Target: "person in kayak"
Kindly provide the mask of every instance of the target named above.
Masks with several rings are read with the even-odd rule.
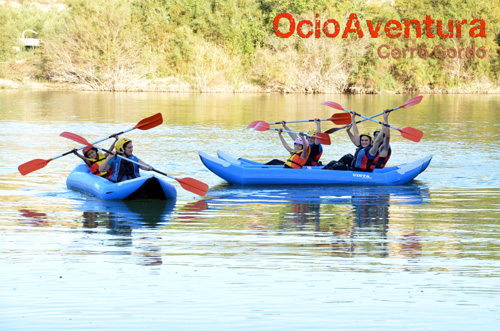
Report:
[[[300,138],[297,138],[294,142],[294,148],[292,149],[285,140],[282,135],[282,130],[280,130],[279,133],[280,140],[287,151],[290,152],[290,156],[283,166],[286,168],[301,169],[306,163],[309,156],[310,149],[307,144],[306,135],[300,131]]]
[[[378,147],[382,140],[383,136],[379,134],[375,142],[369,133],[360,134],[355,120],[356,113],[352,111],[352,124],[347,126],[346,125],[346,130],[351,140],[357,147],[354,156],[351,154],[347,154],[337,161],[332,161],[322,169],[329,170],[351,170],[371,172],[374,169],[379,157]],[[351,127],[353,132],[351,134]]]
[[[388,110],[385,110],[383,115],[384,119],[382,130],[377,130],[373,132],[375,140],[379,134],[383,134],[383,140],[378,147],[379,151],[379,158],[374,168],[384,168],[390,158],[392,151],[390,145],[390,129],[388,125],[388,117],[389,113]]]
[[[109,154],[108,153],[102,154],[104,153],[98,151],[98,149],[91,145],[87,146],[83,149],[83,155],[79,154],[77,149],[73,149],[73,153],[85,162],[91,172],[96,175],[103,177],[107,177],[107,172],[100,172],[100,166],[104,161]],[[118,136],[114,135],[112,137],[116,138],[109,148],[109,150],[113,150],[117,141],[118,141]]]
[[[101,165],[99,170],[102,172],[106,171],[110,173],[107,177],[110,181],[119,182],[135,178],[140,177],[139,169],[151,171],[153,167],[142,161],[133,154],[133,144],[131,140],[127,138],[122,138],[115,144],[115,151],[108,155]],[[141,164],[140,166],[115,155],[117,154],[121,156]]]
[[[322,146],[316,138],[311,137],[307,137],[307,140],[310,151],[309,152],[309,156],[304,166],[322,166],[321,162],[319,161],[323,152]],[[316,124],[316,130],[311,130],[306,133],[309,135],[314,135],[318,132],[321,132],[321,120],[317,118],[313,120]],[[282,165],[286,162],[276,159],[274,159],[266,163],[266,165]],[[288,132],[288,133],[292,140],[296,141],[298,138],[298,134]],[[281,123],[284,129],[288,131],[291,131],[287,126],[285,121],[282,121]]]

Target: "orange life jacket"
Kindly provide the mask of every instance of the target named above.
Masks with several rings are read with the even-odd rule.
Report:
[[[286,161],[284,166],[288,168],[301,169],[305,164],[309,156],[310,152],[310,148],[308,146],[308,151],[306,156],[305,158],[301,158],[300,154],[301,155],[303,150],[295,151],[292,152],[288,160]]]

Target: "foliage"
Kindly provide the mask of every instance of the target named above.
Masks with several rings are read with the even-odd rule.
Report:
[[[38,4],[33,1],[23,1],[21,6],[0,5],[0,50],[1,74],[4,78],[31,77],[48,77],[52,80],[69,82],[89,89],[108,90],[137,90],[143,88],[147,82],[174,77],[198,91],[210,91],[216,86],[231,86],[235,89],[243,83],[251,83],[271,90],[309,92],[339,92],[460,88],[479,83],[498,84],[500,63],[500,0],[494,0],[421,0],[417,2],[398,0],[367,1],[363,0],[328,1],[286,0],[123,0],[97,1],[69,0],[58,2],[65,5],[65,9],[50,7],[53,1]],[[341,32],[336,38],[327,38],[322,31],[320,37],[301,38],[296,33],[288,38],[279,38],[273,31],[274,18],[281,13],[291,13],[297,22],[308,19],[314,24],[318,21],[322,24],[329,19],[337,19]],[[444,38],[428,38],[423,23],[427,15],[442,21],[444,34],[449,32],[448,21],[469,20],[463,26],[462,37]],[[413,27],[409,37],[389,38],[384,31],[385,23],[395,20],[404,24],[405,20],[420,20],[423,37],[417,38]],[[25,29],[34,29],[45,42],[41,52],[16,52],[13,47]],[[486,49],[488,55],[484,59],[461,56],[437,58],[433,51],[439,44],[444,49],[466,50],[472,47]],[[352,32],[349,38],[341,38],[351,13],[356,13],[364,33],[363,39]],[[473,38],[469,36],[470,23],[475,17],[486,21],[486,38]],[[392,49],[406,50],[406,57],[382,59],[378,52],[381,45],[388,45]],[[377,38],[372,38],[366,24],[367,20],[384,22]],[[416,51],[410,58],[410,49],[426,48],[430,54],[425,58],[419,57]],[[436,34],[436,23],[432,32]]]

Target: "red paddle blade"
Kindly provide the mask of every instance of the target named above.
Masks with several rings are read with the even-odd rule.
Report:
[[[147,130],[155,127],[163,123],[162,113],[158,113],[154,115],[153,115],[138,122],[134,128],[134,129]]]
[[[344,108],[339,104],[331,101],[327,101],[320,104],[324,105],[340,110],[344,110]]]
[[[421,131],[417,129],[410,127],[404,127],[406,128],[398,129],[398,130],[404,138],[411,140],[415,142],[419,142],[423,136],[424,133]]]
[[[246,129],[250,129],[255,127],[257,125],[262,122],[265,122],[263,121],[254,121],[250,123],[246,128]]]
[[[320,144],[329,145],[331,145],[331,140],[329,135],[325,133],[317,133],[312,136],[312,137],[317,139]]]
[[[193,178],[188,177],[186,178],[175,178],[185,190],[189,191],[198,195],[203,196],[207,193],[209,187],[207,184]]]
[[[52,159],[45,160],[41,159],[35,159],[18,166],[18,170],[23,176],[40,169],[46,166]]]
[[[420,103],[423,97],[424,96],[419,96],[414,98],[413,98],[408,101],[402,106],[399,108],[406,108]]]
[[[263,121],[259,123],[254,127],[254,130],[259,131],[266,131],[270,129],[270,126],[267,122],[263,122]]]
[[[340,125],[344,125],[349,124],[352,122],[351,115],[348,113],[335,113],[337,114],[333,114],[328,120],[332,121],[335,124]]]
[[[60,134],[60,136],[77,142],[84,145],[93,145],[90,143],[84,138],[76,134],[69,132],[64,132]]]

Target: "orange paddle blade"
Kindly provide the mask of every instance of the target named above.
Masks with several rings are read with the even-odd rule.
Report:
[[[329,135],[325,133],[317,133],[312,136],[312,137],[317,139],[320,144],[329,145],[331,145],[331,140]]]
[[[337,114],[333,114],[328,120],[332,121],[334,124],[341,125],[351,124],[352,118],[351,120],[351,115],[348,113],[335,113]]]
[[[246,129],[250,129],[253,128],[260,123],[262,122],[266,123],[263,121],[261,121],[257,120],[259,121],[254,121],[249,124],[246,128]]]
[[[84,145],[91,145],[89,146],[93,145],[90,143],[84,138],[76,134],[69,132],[64,132],[60,134],[60,136],[77,142]]]
[[[404,127],[406,128],[398,129],[398,130],[404,138],[411,140],[415,142],[419,142],[423,136],[423,132],[417,129],[410,127]]]
[[[45,160],[41,159],[37,159],[29,161],[23,164],[18,167],[18,170],[23,176],[40,169],[46,166],[52,159]]]
[[[207,184],[193,178],[188,177],[186,178],[173,178],[176,180],[180,183],[181,187],[182,187],[186,190],[201,196],[205,196],[207,192],[209,187]]]
[[[154,115],[153,115],[138,122],[134,128],[134,129],[147,130],[155,127],[163,123],[162,113],[158,113]]]
[[[261,122],[257,124],[254,128],[254,130],[259,131],[266,131],[270,129],[270,125],[266,122],[261,121]]]

